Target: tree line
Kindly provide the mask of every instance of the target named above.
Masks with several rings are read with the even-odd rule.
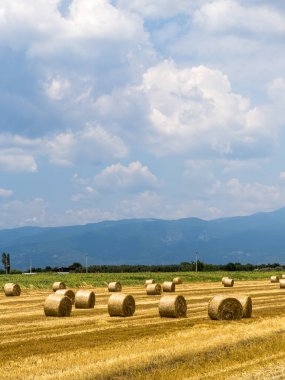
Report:
[[[80,263],[76,262],[66,267],[55,267],[47,266],[44,268],[32,268],[32,272],[64,272],[83,273],[87,271],[89,273],[131,273],[154,272],[181,272],[196,271],[196,261],[191,262],[181,262],[180,264],[158,265],[92,265],[87,267],[87,268]],[[257,270],[255,271],[285,270],[285,266],[283,266],[279,263],[272,263],[255,265],[249,263],[245,264],[230,262],[226,264],[209,264],[198,260],[197,263],[197,271],[201,272],[206,271],[250,271]]]
[[[179,264],[169,264],[165,265],[161,264],[153,265],[107,265],[93,265],[86,267],[79,262],[75,262],[67,267],[55,267],[47,266],[43,268],[31,268],[33,273],[48,272],[64,272],[83,273],[87,271],[89,273],[129,273],[152,272],[182,272],[197,271],[201,272],[206,271],[250,271],[257,270],[255,271],[285,270],[285,266],[278,263],[257,264],[257,265],[248,263],[246,264],[242,264],[238,262],[230,262],[226,264],[213,264],[205,263],[199,260],[198,261],[182,262]],[[16,270],[11,270],[10,259],[10,253],[2,252],[2,264],[5,270],[0,270],[0,273],[4,273],[8,274],[13,273],[22,273],[22,271]]]

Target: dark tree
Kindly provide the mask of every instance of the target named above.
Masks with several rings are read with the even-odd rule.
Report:
[[[3,252],[2,255],[2,263],[6,272],[6,274],[10,274],[10,257],[9,253],[7,253]]]

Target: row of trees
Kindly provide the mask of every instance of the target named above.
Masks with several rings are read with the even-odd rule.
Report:
[[[196,271],[196,262],[192,261],[193,262],[183,262],[179,264],[161,265],[93,265],[88,267],[87,270],[90,273],[129,273],[152,272],[179,272]],[[259,265],[235,263],[232,262],[225,264],[218,265],[214,264],[208,264],[198,260],[197,263],[197,269],[199,272],[206,271],[242,271],[265,270],[285,270],[285,266],[283,266],[278,263],[261,264]],[[52,267],[48,266],[44,268],[32,268],[32,272],[67,272],[82,273],[86,272],[86,267],[77,262],[67,267]]]
[[[125,273],[154,272],[179,272],[196,271],[196,267],[199,272],[206,271],[236,271],[271,270],[284,270],[285,266],[283,266],[278,263],[273,263],[254,265],[249,263],[245,264],[231,262],[226,264],[209,264],[198,260],[197,263],[195,261],[187,262],[181,262],[180,264],[158,265],[92,265],[87,268],[77,261],[66,267],[55,267],[47,266],[44,268],[32,268],[32,272],[68,272],[81,273],[85,272],[94,273]],[[2,263],[6,274],[9,274],[11,270],[9,253],[3,252],[2,255]],[[13,271],[14,273],[19,271]]]

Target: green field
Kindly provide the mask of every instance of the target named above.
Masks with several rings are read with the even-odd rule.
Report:
[[[24,289],[49,289],[55,281],[64,281],[68,287],[100,287],[105,285],[104,282],[118,281],[125,285],[131,286],[134,285],[141,285],[147,278],[153,278],[156,282],[161,283],[164,281],[169,281],[178,276],[182,278],[183,282],[219,282],[223,276],[227,276],[236,280],[256,280],[269,279],[271,275],[280,274],[280,272],[225,272],[222,271],[218,272],[169,272],[165,273],[161,272],[157,273],[146,272],[142,273],[92,273],[88,274],[82,273],[63,274],[51,273],[41,273],[33,275],[15,274],[17,275],[0,275],[0,287],[3,288],[5,283],[10,282],[16,282]]]

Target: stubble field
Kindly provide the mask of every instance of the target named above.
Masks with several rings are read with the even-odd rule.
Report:
[[[73,308],[71,317],[65,318],[45,317],[43,311],[43,302],[51,291],[46,289],[24,289],[20,297],[6,297],[0,292],[0,363],[1,368],[0,379],[123,379],[165,379],[170,378],[182,379],[285,379],[285,289],[279,289],[279,284],[272,284],[266,279],[260,280],[240,280],[235,282],[234,288],[223,288],[219,282],[199,282],[185,283],[176,287],[176,293],[184,295],[188,306],[187,318],[175,319],[158,317],[158,303],[161,296],[146,296],[144,285],[128,285],[123,287],[123,293],[133,295],[136,301],[136,312],[132,318],[110,317],[107,311],[107,305],[110,294],[105,287],[91,288],[89,284],[83,287],[96,291],[96,308],[89,310],[79,310]],[[239,321],[223,322],[210,320],[207,314],[207,306],[209,299],[215,295],[225,293],[251,295],[253,302],[253,318]]]

